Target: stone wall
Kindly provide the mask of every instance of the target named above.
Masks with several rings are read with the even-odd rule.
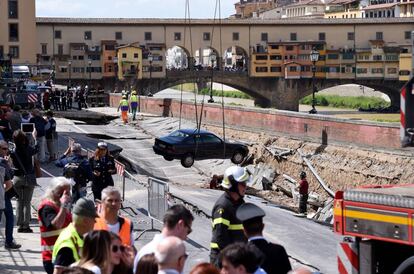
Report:
[[[226,126],[258,131],[263,131],[276,134],[287,135],[302,139],[317,140],[326,146],[330,142],[349,143],[361,146],[375,147],[380,148],[400,148],[399,129],[398,125],[387,123],[378,123],[363,121],[349,121],[349,120],[320,115],[310,115],[301,113],[271,109],[264,109],[233,106],[225,106],[225,122]],[[162,116],[180,117],[180,104],[179,100],[156,98],[141,97],[141,112],[151,113]],[[221,105],[217,104],[205,104],[202,113],[202,121],[208,123],[218,125],[222,124],[222,112]],[[181,115],[183,119],[195,120],[195,108],[194,103],[186,101],[182,105],[182,110]],[[111,94],[110,99],[110,105],[115,107],[119,106],[120,94]],[[201,105],[198,105],[198,113],[200,116],[201,110]]]

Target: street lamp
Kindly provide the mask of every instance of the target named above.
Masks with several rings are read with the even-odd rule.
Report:
[[[89,78],[88,91],[91,90],[91,68],[92,60],[90,59],[88,60],[89,72]]]
[[[149,69],[150,75],[150,81],[149,85],[150,89],[149,93],[152,94],[152,87],[151,89],[152,85],[151,87],[152,83],[152,66],[153,58],[154,58],[151,52],[148,55],[148,60],[150,65]]]
[[[210,97],[208,101],[208,103],[214,103],[213,94],[213,79],[214,69],[214,65],[217,59],[217,57],[214,53],[210,55],[211,64],[212,68],[212,75],[211,80],[210,93]]]
[[[317,112],[316,108],[315,107],[315,92],[317,92],[317,89],[315,83],[316,64],[319,58],[319,51],[318,51],[314,48],[313,48],[310,54],[310,59],[312,62],[312,109],[308,112],[311,114],[316,114]]]
[[[68,62],[69,76],[68,91],[71,87],[71,68],[72,62],[70,59]]]

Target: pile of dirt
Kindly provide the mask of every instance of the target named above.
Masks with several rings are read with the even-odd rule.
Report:
[[[298,150],[300,149],[308,158],[319,175],[332,191],[344,190],[361,186],[374,185],[406,184],[413,183],[414,173],[414,157],[390,151],[375,151],[353,146],[346,146],[332,145],[324,146],[320,144],[291,139],[284,137],[277,137],[262,133],[256,133],[230,129],[226,129],[227,138],[235,140],[241,140],[252,144],[249,149],[254,156],[255,164],[262,162],[274,167],[276,175],[273,185],[274,190],[279,185],[286,188],[290,187],[284,181],[282,174],[286,174],[299,181],[299,173],[303,170],[307,172],[311,190],[319,194],[322,200],[326,200],[329,196],[320,185],[300,156]],[[294,204],[293,199],[287,197],[280,192],[274,191],[261,191],[260,195],[276,203],[290,207]],[[288,155],[285,159],[277,159],[266,150],[264,146],[271,146],[282,147],[293,151],[292,155]],[[219,127],[207,126],[207,129],[220,135],[222,131]]]

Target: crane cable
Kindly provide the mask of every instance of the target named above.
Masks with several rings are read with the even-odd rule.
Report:
[[[210,50],[213,49],[214,34],[215,28],[216,19],[219,2],[220,1],[216,0],[215,8],[214,13],[212,30],[210,44]],[[197,130],[200,131],[202,120],[204,106],[205,96],[206,95],[203,91],[203,96],[201,105],[200,118],[198,124]],[[212,67],[211,82],[210,89],[212,93],[213,85],[214,67]],[[217,52],[218,51],[213,52],[216,54]],[[211,54],[210,55],[211,57]]]
[[[221,83],[222,111],[222,119],[223,139],[223,157],[225,160],[226,156],[226,143],[225,124],[225,117],[224,98],[224,90],[223,83]],[[220,33],[220,52],[222,52],[222,27],[221,8],[221,0],[218,0],[219,4],[219,23],[220,29],[219,27]],[[224,71],[222,66],[220,64],[221,68],[221,74],[223,80],[224,78]]]
[[[180,86],[180,103],[179,120],[179,129],[181,129],[182,114],[183,96],[183,83],[181,83]],[[185,8],[184,33],[183,37],[184,39],[184,48],[186,48],[186,42],[187,22],[187,4],[188,0],[186,0],[185,7]],[[187,56],[187,67],[189,66],[188,62],[189,56]]]

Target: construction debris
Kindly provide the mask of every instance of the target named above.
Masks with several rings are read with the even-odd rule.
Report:
[[[286,160],[287,160],[287,155],[291,155],[293,154],[293,150],[290,149],[273,146],[270,147],[264,146],[264,149],[269,152],[272,156],[279,160],[283,159]]]
[[[330,199],[326,201],[324,207],[320,207],[313,217],[311,218],[315,221],[328,224],[333,224],[333,199]]]
[[[252,187],[259,190],[272,190],[273,181],[274,181],[276,174],[275,170],[269,165],[262,163],[257,164],[259,165],[253,166],[255,165],[250,165],[247,167],[249,171],[252,175]]]
[[[333,191],[327,186],[323,180],[318,174],[312,164],[307,157],[299,148],[298,150],[297,150],[302,159],[306,164],[313,174],[319,183],[328,194],[329,195],[333,198],[335,195]]]

